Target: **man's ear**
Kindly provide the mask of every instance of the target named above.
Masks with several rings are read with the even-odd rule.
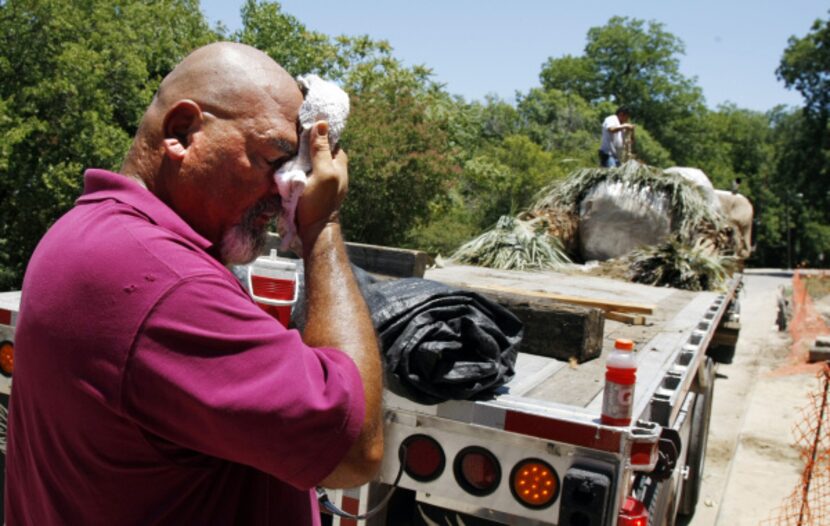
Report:
[[[163,126],[164,136],[164,146],[166,155],[177,162],[182,160],[190,143],[193,133],[201,127],[203,122],[203,114],[197,103],[188,99],[176,102],[166,113]]]

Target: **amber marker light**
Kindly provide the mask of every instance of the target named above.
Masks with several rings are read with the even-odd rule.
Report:
[[[7,341],[0,344],[0,372],[7,376],[12,376],[14,365],[14,347],[13,343]]]
[[[518,463],[511,472],[510,484],[513,495],[524,506],[535,509],[545,508],[553,503],[558,496],[560,487],[559,479],[555,470],[547,463],[539,459],[527,459]]]

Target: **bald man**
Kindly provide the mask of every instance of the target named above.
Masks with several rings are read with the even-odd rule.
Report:
[[[119,173],[90,169],[84,175],[84,195],[43,237],[27,267],[16,334],[16,367],[10,412],[6,494],[6,524],[318,524],[319,518],[313,487],[352,487],[371,480],[383,458],[380,357],[369,314],[350,271],[337,216],[348,185],[346,154],[332,152],[327,141],[327,122],[316,123],[311,135],[313,171],[296,213],[306,272],[308,319],[304,335],[285,329],[256,306],[225,265],[251,261],[263,247],[267,227],[281,209],[273,172],[297,152],[301,93],[293,79],[264,53],[239,44],[219,43],[195,50],[166,77],[147,111]]]

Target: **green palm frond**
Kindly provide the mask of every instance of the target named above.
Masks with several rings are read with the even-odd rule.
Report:
[[[517,270],[548,269],[560,267],[571,262],[558,239],[548,235],[543,221],[524,221],[508,216],[501,216],[495,227],[463,245],[451,257],[451,261],[499,269]]]
[[[735,258],[730,256],[722,256],[712,252],[703,242],[689,245],[674,237],[665,243],[636,250],[625,257],[629,263],[630,277],[632,281],[655,286],[665,286],[695,291],[723,289],[736,264]]]

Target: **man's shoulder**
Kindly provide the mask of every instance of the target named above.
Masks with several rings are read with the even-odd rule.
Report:
[[[214,259],[202,249],[174,232],[154,223],[146,216],[129,205],[115,201],[103,201],[77,206],[60,219],[43,238],[32,257],[27,273],[33,281],[48,276],[56,269],[60,269],[64,285],[68,280],[86,283],[87,289],[105,295],[132,289],[158,290],[169,287],[183,279],[197,275],[220,275],[226,278],[229,273]]]
[[[603,127],[606,128],[618,127],[620,124],[619,118],[614,114],[612,114],[605,118],[603,122]]]

